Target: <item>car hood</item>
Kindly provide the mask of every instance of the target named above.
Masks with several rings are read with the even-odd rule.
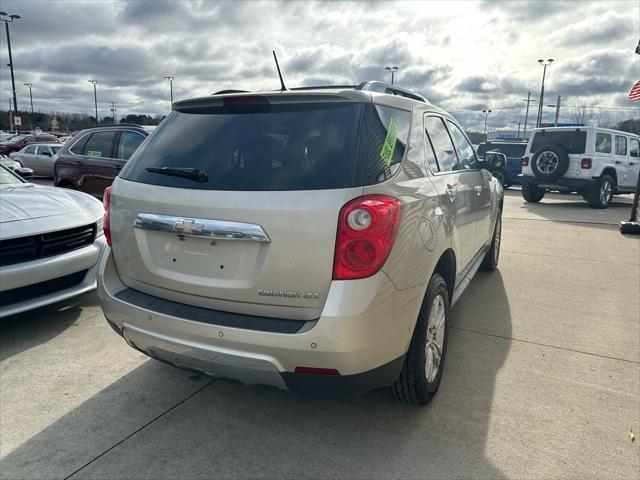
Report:
[[[57,187],[51,187],[32,184],[20,184],[14,186],[5,185],[0,187],[0,237],[5,238],[40,233],[46,231],[57,230],[94,222],[101,218],[104,210],[101,203],[96,199],[84,193]]]

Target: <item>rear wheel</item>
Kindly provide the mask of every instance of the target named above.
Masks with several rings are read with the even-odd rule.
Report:
[[[501,241],[501,211],[498,210],[495,228],[490,248],[487,251],[480,267],[481,270],[486,271],[492,271],[496,269],[498,264]]]
[[[424,405],[432,399],[438,389],[442,376],[447,345],[447,326],[449,303],[449,296],[447,286],[443,278],[438,274],[434,274],[429,283],[425,297],[399,379],[388,389],[394,398],[404,403],[414,405]]]
[[[535,185],[529,184],[522,184],[522,195],[525,201],[531,203],[535,203],[539,202],[543,198],[545,194],[545,190],[540,188]]]
[[[608,207],[611,202],[615,188],[615,182],[611,176],[605,174],[596,180],[591,189],[587,192],[586,199],[589,204],[592,208],[603,209]]]

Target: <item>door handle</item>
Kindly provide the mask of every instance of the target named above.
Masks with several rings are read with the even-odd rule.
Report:
[[[478,186],[474,186],[474,189],[477,194],[480,195],[483,189],[483,187],[479,185]]]
[[[615,164],[621,164],[622,162],[617,160],[616,159]]]
[[[72,162],[74,166],[84,166],[84,162],[78,161],[74,161]]]
[[[457,191],[454,187],[449,184],[447,184],[446,194],[452,199],[454,199],[456,195]]]
[[[635,165],[635,162],[629,162],[629,165]]]
[[[115,164],[111,166],[117,170],[121,170],[122,168],[122,166],[117,164]]]

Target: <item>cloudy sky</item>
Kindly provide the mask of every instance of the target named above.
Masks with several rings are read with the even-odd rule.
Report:
[[[277,2],[239,1],[230,3],[205,0],[67,1],[1,0],[0,10],[23,16],[10,25],[19,107],[27,110],[29,98],[24,82],[32,82],[35,110],[93,113],[93,90],[87,79],[97,79],[100,116],[108,115],[111,101],[117,102],[118,115],[130,113],[166,113],[169,108],[169,85],[164,75],[174,75],[174,99],[205,95],[225,88],[274,89],[279,85],[270,50],[276,49],[288,86],[358,83],[363,80],[390,80],[384,66],[399,66],[395,83],[418,91],[459,118],[469,129],[483,130],[484,108],[492,108],[488,128],[516,128],[523,119],[527,92],[538,98],[542,71],[537,58],[555,58],[547,73],[545,104],[554,103],[557,95],[562,94],[561,120],[571,120],[574,105],[586,104],[605,108],[595,110],[611,121],[640,116],[640,105],[627,102],[628,90],[640,77],[640,56],[633,53],[640,36],[640,1],[581,1],[373,2]],[[10,96],[9,68],[0,69],[1,109],[7,110]],[[0,66],[9,63],[4,32],[0,46]],[[545,120],[551,120],[554,109],[545,107]]]

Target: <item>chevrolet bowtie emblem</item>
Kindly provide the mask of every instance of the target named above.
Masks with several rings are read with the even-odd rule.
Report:
[[[196,223],[194,219],[183,219],[182,221],[174,224],[173,230],[175,233],[188,234],[199,233],[203,231],[204,225]]]

